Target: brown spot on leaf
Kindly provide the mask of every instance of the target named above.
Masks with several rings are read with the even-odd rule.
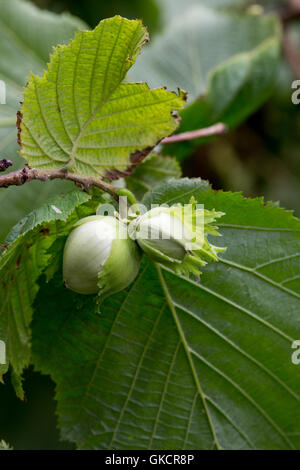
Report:
[[[48,235],[50,231],[49,227],[46,227],[42,229],[41,228],[40,233],[41,233],[46,236]]]
[[[185,90],[182,95],[182,99],[185,101],[187,101],[188,94],[187,90],[186,92]],[[179,88],[178,89],[178,94],[180,97],[180,92],[184,91],[182,90]]]
[[[20,110],[17,113],[17,120],[16,124],[17,128],[17,141],[20,148],[22,147],[21,144],[21,124],[23,116]]]
[[[111,169],[106,172],[103,177],[111,181],[124,177],[129,176],[135,169],[145,158],[164,138],[158,140],[154,146],[148,147],[141,150],[137,150],[130,155],[130,162],[133,163],[124,170],[120,171],[115,169]],[[169,93],[174,93],[177,97],[180,96],[186,101],[187,99],[187,92],[184,92],[178,88],[178,94],[173,91]],[[171,115],[180,125],[181,119],[177,111],[172,111]],[[161,87],[161,89],[166,89],[166,87]],[[147,84],[145,85],[149,88]]]
[[[16,262],[16,268],[18,269],[20,265],[21,261],[21,255],[19,255]]]
[[[110,170],[109,170],[105,173],[104,178],[106,178],[110,181],[116,180],[120,178],[128,176],[130,173],[125,170],[126,171],[122,171],[124,172],[118,170],[112,169]]]
[[[148,147],[142,150],[138,150],[131,154],[130,156],[130,160],[133,164],[131,165],[125,169],[126,170],[121,171],[114,169],[109,170],[105,173],[104,178],[106,178],[110,180],[110,181],[125,177],[131,174],[139,163],[141,163],[144,158],[150,153],[159,142],[158,141],[156,145],[152,147]]]
[[[155,147],[148,147],[140,151],[136,151],[130,155],[130,160],[132,163],[133,164],[137,164],[141,162],[153,149]]]

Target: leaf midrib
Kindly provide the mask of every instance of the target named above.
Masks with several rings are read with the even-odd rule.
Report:
[[[159,280],[167,302],[173,317],[176,326],[188,360],[191,370],[194,381],[199,395],[203,404],[212,437],[213,445],[215,445],[217,450],[221,450],[222,449],[217,437],[216,431],[214,427],[213,423],[206,400],[206,397],[202,389],[196,370],[192,356],[177,314],[165,280],[162,273],[161,269],[159,265],[155,263],[155,267],[157,271]]]
[[[135,386],[139,373],[147,351],[148,351],[152,337],[157,328],[162,316],[166,306],[165,303],[161,308],[159,313],[155,321],[152,329],[150,334],[144,347],[136,369],[130,388],[125,401],[121,410],[119,414],[119,417],[112,436],[109,446],[110,449],[112,449],[113,443],[117,435],[123,417],[128,404]],[[154,430],[153,432],[151,438],[152,441]]]
[[[176,278],[177,277],[207,292],[213,296],[219,299],[237,309],[241,311],[262,324],[276,333],[287,341],[291,344],[295,338],[292,338],[283,331],[278,328],[272,324],[260,317],[254,312],[242,306],[230,299],[207,287],[202,284],[197,283],[189,278],[183,276],[179,274],[176,274]],[[163,267],[164,270],[172,274],[174,274],[172,270],[164,266]]]
[[[294,445],[287,437],[284,432],[256,401],[235,382],[229,377],[210,363],[191,348],[189,346],[186,339],[178,317],[176,311],[176,303],[174,303],[169,292],[167,284],[163,276],[162,271],[160,266],[156,264],[156,267],[159,279],[170,309],[171,311],[185,350],[191,369],[192,374],[194,378],[198,392],[202,400],[207,416],[208,422],[209,422],[213,437],[215,436],[214,441],[218,450],[222,449],[217,439],[216,433],[211,419],[206,401],[209,397],[204,394],[197,374],[192,356],[197,358],[206,364],[210,368],[220,375],[242,394],[258,411],[269,423],[281,437],[289,446],[290,448],[294,449]],[[299,397],[286,386],[284,388],[295,397],[299,402]],[[282,382],[277,380],[280,385],[283,386]],[[238,429],[241,435],[245,434]],[[270,375],[274,378],[272,371],[269,375]],[[170,270],[164,268],[166,271],[171,272]]]
[[[257,277],[271,285],[300,300],[300,294],[290,289],[283,286],[279,283],[261,273],[260,273],[253,268],[248,267],[232,261],[230,261],[224,258],[220,258],[220,262],[224,264],[228,265],[232,267],[249,273]]]
[[[191,311],[182,305],[174,301],[173,300],[174,305],[193,318],[198,321],[220,338],[228,344],[242,355],[252,362],[266,373],[291,395],[298,401],[300,401],[300,396],[289,387],[276,375],[262,363],[256,359],[251,355],[244,350],[239,346],[224,335],[218,330],[201,318],[196,315]]]
[[[116,84],[116,85],[112,90],[110,94],[107,98],[103,98],[100,103],[95,109],[89,118],[81,129],[75,141],[74,142],[72,150],[70,155],[70,159],[67,166],[73,166],[75,161],[76,153],[78,147],[81,139],[84,135],[85,131],[89,125],[94,119],[106,102],[107,102],[114,92],[120,85],[123,79],[122,75],[120,75],[120,80]],[[103,82],[105,85],[108,70],[116,45],[117,45],[121,30],[124,23],[123,19],[121,20],[119,30],[115,40],[114,45],[111,51],[110,58],[106,65],[105,73]],[[103,26],[102,33],[98,41],[98,46],[102,37],[103,31],[105,27]],[[73,91],[74,89],[75,75],[74,74],[73,85]],[[104,97],[105,97],[105,91],[103,88],[102,92]],[[74,103],[74,109],[75,107],[75,95],[73,99]],[[76,71],[77,69],[78,59],[76,62]],[[80,53],[80,49],[77,56],[77,60]],[[81,36],[83,38],[83,32]]]

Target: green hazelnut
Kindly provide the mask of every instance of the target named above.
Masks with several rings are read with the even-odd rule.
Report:
[[[138,246],[133,240],[128,237],[126,225],[114,217],[108,216],[95,215],[81,219],[74,226],[65,244],[63,259],[63,276],[66,287],[80,294],[98,294],[106,296],[119,291],[127,287],[135,278],[138,272],[140,264],[140,254]]]

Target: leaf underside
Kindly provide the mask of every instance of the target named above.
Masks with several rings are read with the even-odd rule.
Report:
[[[133,64],[143,44],[147,39],[147,31],[140,20],[127,20],[117,16],[110,19],[101,21],[94,31],[79,31],[68,46],[58,46],[52,55],[48,69],[41,77],[31,74],[24,92],[24,100],[20,125],[20,134],[21,154],[31,167],[42,169],[60,169],[64,168],[83,175],[105,177],[112,179],[127,175],[152,149],[162,138],[173,133],[178,125],[178,120],[173,113],[183,107],[185,95],[180,89],[178,94],[161,89],[150,90],[146,83],[122,83],[128,70]]]
[[[51,375],[57,384],[58,413],[63,438],[76,442],[79,448],[116,449],[279,449],[300,448],[299,435],[300,410],[299,403],[300,376],[291,361],[292,341],[300,336],[299,316],[300,280],[299,264],[300,224],[291,214],[271,204],[264,205],[262,199],[245,199],[239,194],[215,192],[203,181],[183,179],[164,183],[145,196],[143,203],[188,203],[192,195],[207,208],[227,212],[218,227],[223,236],[218,244],[229,247],[219,263],[212,263],[203,269],[201,282],[179,276],[158,265],[154,265],[145,258],[137,279],[127,290],[106,300],[98,313],[93,297],[79,296],[61,288],[60,275],[47,286],[42,285],[35,306],[36,312],[33,323],[33,360],[36,368]]]

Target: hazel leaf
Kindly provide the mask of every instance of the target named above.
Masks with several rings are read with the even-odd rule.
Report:
[[[19,118],[19,137],[21,148],[20,153],[31,167],[42,169],[67,169],[73,172],[89,176],[106,177],[111,180],[129,174],[162,138],[173,133],[178,125],[178,119],[174,111],[180,110],[184,105],[185,93],[180,90],[178,95],[163,88],[151,90],[146,83],[123,83],[126,73],[133,64],[143,45],[148,39],[147,31],[140,20],[128,20],[119,16],[101,21],[93,31],[78,31],[69,45],[55,47],[47,71],[40,77],[32,73],[24,92],[24,100]]]

